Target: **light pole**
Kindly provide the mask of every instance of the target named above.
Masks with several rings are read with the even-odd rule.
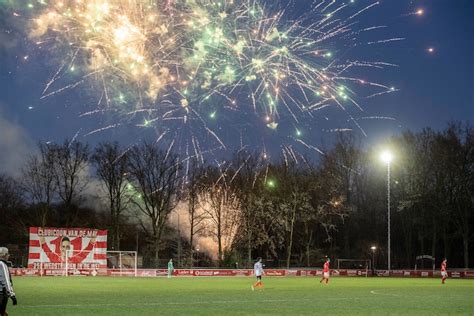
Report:
[[[385,163],[387,164],[387,206],[388,226],[387,230],[388,240],[388,269],[390,272],[391,266],[391,228],[390,207],[390,165],[393,159],[393,154],[389,151],[384,151],[381,156],[381,160]]]
[[[372,275],[374,275],[375,267],[375,262],[374,260],[375,252],[377,248],[376,246],[371,246],[371,248],[370,248],[372,252]]]
[[[198,244],[195,248],[196,254],[196,266],[199,267],[199,254],[200,248]]]

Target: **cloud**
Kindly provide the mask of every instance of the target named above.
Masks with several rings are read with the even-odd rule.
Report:
[[[35,147],[33,142],[26,131],[22,127],[8,119],[1,110],[2,106],[0,103],[0,173],[4,173],[13,176],[19,176],[21,173],[21,169],[28,158],[28,156],[34,152]]]

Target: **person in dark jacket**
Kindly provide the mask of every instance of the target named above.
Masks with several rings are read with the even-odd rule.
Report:
[[[14,292],[10,273],[7,265],[7,261],[9,257],[8,249],[4,247],[0,247],[0,316],[8,315],[6,312],[7,303],[9,298],[13,301],[13,305],[17,305],[17,300]]]

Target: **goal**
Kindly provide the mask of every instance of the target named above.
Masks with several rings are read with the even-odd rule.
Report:
[[[112,270],[113,275],[126,276],[137,276],[137,251],[107,251],[107,268]]]
[[[365,271],[365,276],[368,276],[368,272],[372,269],[371,262],[371,260],[367,259],[338,259],[336,260],[337,264],[337,269],[358,270]]]
[[[137,251],[108,251],[105,253],[99,253],[93,250],[87,253],[82,251],[67,250],[67,254],[61,263],[54,264],[48,263],[41,263],[40,270],[40,275],[44,274],[44,270],[48,270],[50,274],[54,272],[55,275],[75,276],[76,275],[88,275],[92,276],[108,274],[110,272],[111,275],[118,276],[137,276]]]

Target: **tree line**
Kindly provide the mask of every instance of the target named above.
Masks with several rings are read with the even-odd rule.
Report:
[[[387,168],[378,159],[377,150],[364,148],[353,134],[339,134],[332,147],[316,158],[288,153],[276,162],[264,155],[241,150],[228,159],[212,164],[195,157],[183,157],[146,142],[124,149],[116,142],[104,142],[91,149],[88,144],[66,140],[63,144],[39,143],[37,153],[31,155],[17,178],[0,174],[0,244],[16,248],[18,260],[27,253],[29,226],[106,228],[109,232],[108,248],[115,250],[138,250],[145,267],[159,267],[170,257],[178,258],[178,266],[214,265],[219,266],[248,266],[257,255],[267,259],[267,264],[278,266],[319,266],[326,255],[336,258],[371,259],[371,246],[376,246],[375,261],[377,267],[386,268],[387,257]],[[430,255],[437,258],[447,257],[451,266],[467,268],[472,264],[474,210],[474,128],[468,123],[452,122],[442,131],[427,129],[416,133],[408,131],[386,141],[396,157],[391,165],[390,185],[392,245],[392,268],[413,268],[417,255]],[[201,240],[211,240],[216,249],[205,248]],[[177,213],[178,223],[170,221],[173,213]]]

